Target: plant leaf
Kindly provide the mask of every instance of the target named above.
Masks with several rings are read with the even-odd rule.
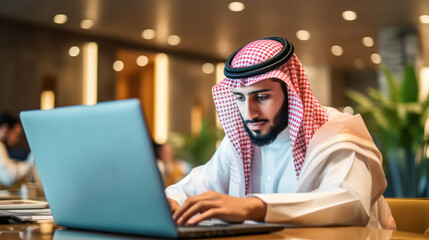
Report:
[[[387,67],[383,65],[381,68],[383,73],[386,78],[388,86],[389,96],[390,100],[394,102],[398,102],[399,100],[399,91],[398,82],[392,73]]]
[[[368,97],[361,93],[357,91],[350,89],[346,89],[345,94],[353,101],[354,101],[361,112],[368,112],[375,108],[375,107],[373,103]]]
[[[368,90],[367,91],[369,96],[380,105],[389,107],[393,106],[393,103],[385,96],[384,96],[382,92],[373,88],[368,88]]]
[[[401,98],[402,102],[417,102],[418,100],[419,89],[418,88],[418,82],[414,67],[412,65],[408,65],[405,69],[403,76],[401,88]]]

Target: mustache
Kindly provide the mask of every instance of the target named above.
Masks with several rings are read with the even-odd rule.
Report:
[[[249,124],[261,122],[268,122],[268,119],[253,119],[249,120],[244,120],[242,121],[246,124]]]

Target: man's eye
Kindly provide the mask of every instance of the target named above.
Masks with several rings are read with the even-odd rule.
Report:
[[[238,101],[244,101],[245,100],[244,96],[237,96],[234,98]]]
[[[269,97],[266,95],[258,95],[257,97],[258,101],[262,101],[267,99]]]

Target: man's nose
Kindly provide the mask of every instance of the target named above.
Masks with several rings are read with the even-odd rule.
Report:
[[[249,100],[245,102],[245,114],[244,116],[246,120],[253,119],[257,118],[259,116],[259,112],[257,107],[256,104]]]

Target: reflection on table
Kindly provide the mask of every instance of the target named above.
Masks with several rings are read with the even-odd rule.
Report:
[[[429,237],[421,234],[385,230],[373,229],[360,227],[324,227],[320,228],[286,228],[281,231],[268,234],[252,235],[248,235],[220,238],[222,239],[246,240],[248,239],[253,240],[272,239],[270,240],[291,239],[298,239],[345,240],[362,240],[360,239],[373,240],[400,239],[429,239]],[[150,239],[154,238],[129,235],[116,234],[64,229],[55,225],[53,221],[48,221],[35,224],[18,224],[0,225],[0,239],[15,240],[76,240],[98,240],[105,239],[109,240]],[[214,239],[221,239],[219,238],[209,238],[209,240]]]

